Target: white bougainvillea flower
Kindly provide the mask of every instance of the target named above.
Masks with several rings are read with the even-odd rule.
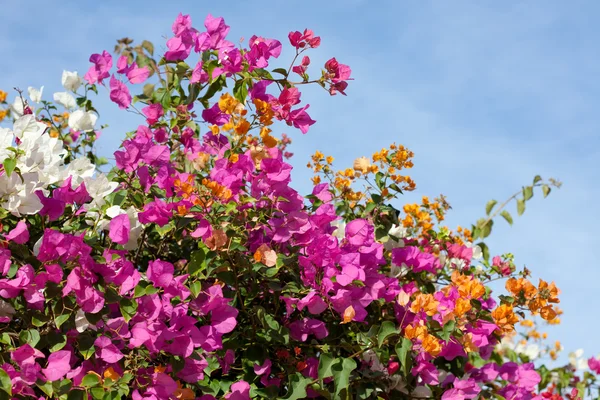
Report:
[[[76,100],[75,99],[70,93],[66,92],[56,92],[53,96],[54,101],[61,105],[65,108],[69,110],[75,109],[77,106]]]
[[[520,343],[514,348],[515,352],[526,355],[531,361],[537,359],[539,356],[541,352],[539,346],[536,344],[524,344]]]
[[[91,112],[87,112],[82,110],[75,110],[69,117],[68,122],[68,126],[72,129],[76,131],[93,131],[94,127],[97,120],[97,115]]]
[[[77,186],[84,182],[85,178],[90,178],[93,176],[95,169],[95,165],[91,163],[87,157],[81,157],[74,160],[67,166],[65,179],[66,178],[71,175],[72,179],[72,185]],[[87,183],[86,186],[87,189]]]
[[[86,210],[98,209],[103,206],[106,202],[104,198],[111,193],[118,187],[118,183],[109,181],[105,174],[100,174],[95,177],[85,177],[84,180],[88,193],[93,200],[86,205]]]
[[[81,309],[79,309],[76,314],[75,317],[75,325],[76,329],[79,333],[83,333],[85,330],[90,329],[96,331],[97,327],[89,322],[86,318],[85,316],[85,312]]]
[[[464,247],[471,248],[473,252],[472,259],[477,260],[481,259],[483,256],[482,251],[480,247],[470,242],[466,242]]]
[[[62,84],[65,89],[69,91],[76,92],[79,87],[81,86],[82,82],[81,78],[76,71],[68,71],[64,70],[62,76]]]
[[[28,90],[29,96],[32,102],[37,103],[41,102],[44,86],[43,86],[39,89],[37,89],[33,87],[29,87]]]
[[[11,111],[16,119],[20,117],[23,116],[24,112],[24,103],[23,99],[19,96],[18,95],[10,106]]]
[[[569,356],[569,363],[577,370],[585,370],[588,368],[588,364],[586,359],[582,358],[584,353],[584,349],[579,349],[574,352],[569,353],[568,358]]]
[[[331,234],[335,237],[336,237],[341,240],[345,238],[345,231],[346,223],[342,220],[337,220],[331,223],[331,225],[335,227],[336,227],[336,230]]]
[[[14,173],[10,177],[6,174],[0,175],[0,195],[3,200],[2,207],[16,216],[29,215],[36,214],[42,209],[42,205],[38,197],[34,192],[40,188],[34,180],[37,174],[23,174],[23,181],[18,174]]]
[[[13,146],[14,137],[13,133],[10,129],[6,128],[0,128],[0,162],[3,162],[7,158],[15,154],[6,148]]]

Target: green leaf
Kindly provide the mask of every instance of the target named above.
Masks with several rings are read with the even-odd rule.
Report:
[[[4,369],[0,368],[0,386],[8,395],[12,395],[12,385],[10,377]]]
[[[199,274],[206,269],[205,259],[206,257],[205,252],[201,249],[195,251],[191,254],[191,258],[188,264],[188,272],[191,276],[195,276]]]
[[[304,376],[297,372],[289,377],[289,389],[287,395],[283,399],[294,400],[303,399],[307,397],[306,386],[312,382],[311,378],[304,377]]]
[[[62,314],[55,317],[55,323],[56,327],[60,329],[60,328],[69,318],[71,314],[69,313],[64,313],[66,314]]]
[[[547,185],[542,185],[542,190],[544,198],[546,198],[549,194],[551,192],[551,188]]]
[[[234,97],[240,102],[244,105],[246,98],[248,94],[248,87],[247,82],[244,78],[240,80],[236,81],[233,90]]]
[[[333,376],[332,366],[336,359],[329,354],[321,354],[319,358],[318,376],[321,380],[325,378]]]
[[[525,209],[525,200],[523,199],[517,199],[517,211],[519,216],[520,216],[524,213]]]
[[[532,186],[528,186],[523,188],[523,196],[525,201],[527,201],[533,197],[533,188]]]
[[[357,364],[353,359],[349,358],[345,358],[343,359],[339,359],[332,367],[334,381],[335,391],[336,399],[342,390],[346,390],[346,394],[349,394],[348,388],[350,380],[350,375],[353,370],[357,368]]]
[[[52,332],[50,332],[47,337],[50,352],[55,352],[61,350],[67,343],[67,339],[66,335],[56,331]]]
[[[480,237],[483,239],[489,236],[491,233],[493,225],[493,220],[489,220],[485,225],[481,227]]]
[[[153,55],[154,51],[154,47],[152,43],[146,40],[143,40],[141,44],[142,48],[146,50],[150,55]]]
[[[30,329],[28,330],[23,331],[19,334],[19,338],[23,345],[24,344],[28,343],[31,347],[35,347],[40,340],[40,335],[38,331],[34,329]]]
[[[137,311],[138,305],[137,301],[133,299],[129,299],[123,298],[119,303],[119,307],[122,314],[126,322],[129,322],[135,315]]]
[[[455,326],[455,321],[453,320],[448,321],[443,327],[442,332],[440,336],[444,341],[448,342],[450,336],[454,330]]]
[[[95,353],[94,340],[89,334],[83,334],[78,337],[78,347],[79,351],[86,360],[90,358]]]
[[[222,89],[225,84],[225,78],[222,74],[213,82],[210,85],[206,92],[202,98],[202,99],[207,100],[211,99],[214,95]]]
[[[201,86],[199,84],[195,83],[189,85],[189,93],[187,97],[185,102],[186,104],[190,104],[194,102],[198,97],[200,93]]]
[[[87,373],[83,378],[81,384],[82,387],[89,388],[95,387],[100,385],[100,377],[98,374],[94,373]]]
[[[286,77],[288,76],[287,74],[287,70],[283,68],[277,68],[272,71],[273,73],[277,73],[282,75]]]
[[[490,215],[491,212],[493,208],[497,203],[497,201],[495,200],[490,200],[486,205],[485,211],[486,209],[486,215]]]
[[[155,87],[155,85],[150,83],[148,83],[144,85],[142,90],[144,95],[148,97],[149,98],[151,98]]]
[[[10,177],[10,176],[16,167],[16,163],[17,163],[16,159],[10,158],[6,158],[3,163],[4,169],[8,177]]]
[[[67,400],[84,400],[85,396],[85,391],[79,390],[72,390],[68,392]]]
[[[411,356],[412,344],[411,340],[407,339],[408,338],[403,338],[401,342],[396,345],[395,350],[398,357],[404,377],[408,375],[411,369],[412,365],[412,360]]]
[[[536,175],[533,180],[533,183],[534,185],[543,179],[541,177],[540,175]]]
[[[104,398],[105,392],[104,388],[100,387],[95,387],[90,390],[92,397],[95,400],[103,400]]]
[[[378,343],[378,347],[381,348],[386,338],[394,334],[398,334],[398,330],[393,322],[389,321],[384,321],[381,326],[378,333],[377,337]]]
[[[511,225],[513,224],[513,219],[511,215],[507,210],[503,210],[500,215]]]
[[[481,248],[482,252],[483,259],[487,261],[489,260],[489,256],[490,256],[489,252],[489,248],[484,242],[480,242],[476,244]]]

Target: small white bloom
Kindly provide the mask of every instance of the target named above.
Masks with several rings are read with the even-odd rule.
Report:
[[[394,224],[390,229],[388,232],[388,235],[391,235],[397,238],[404,238],[407,234],[407,228],[400,226],[398,226]]]
[[[14,137],[13,133],[10,129],[6,128],[0,128],[0,162],[3,162],[7,158],[15,154],[6,148],[13,146]]]
[[[24,100],[22,100],[20,96],[17,96],[14,101],[10,106],[11,111],[14,115],[15,118],[18,118],[24,115]]]
[[[31,87],[28,88],[29,98],[30,96],[31,101],[35,103],[39,103],[41,100],[44,87],[43,85],[39,90],[35,88]]]
[[[89,210],[102,207],[105,203],[105,197],[111,193],[118,187],[118,183],[109,181],[105,174],[100,174],[94,178],[90,178],[86,177],[83,179],[86,185],[86,188],[91,198],[92,196],[92,201],[86,205],[86,209]]]
[[[470,242],[466,242],[468,243],[465,243],[465,247],[470,248],[472,248],[473,253],[472,254],[472,258],[476,260],[477,260],[481,259],[483,255],[480,247]]]
[[[47,128],[47,126],[41,122],[37,121],[34,115],[29,114],[20,117],[15,120],[13,127],[13,134],[20,139],[27,140],[31,142],[35,142],[44,133]],[[18,147],[22,147],[25,145],[22,144]]]
[[[76,108],[77,104],[75,99],[70,93],[66,92],[56,92],[53,96],[54,101],[60,104],[65,108],[69,110]]]
[[[584,349],[579,349],[574,352],[569,353],[569,356],[568,354],[570,364],[577,370],[585,370],[589,367],[588,366],[587,360],[583,359],[582,357],[584,353]]]
[[[332,234],[335,238],[336,237],[341,240],[345,238],[345,231],[346,225],[345,221],[344,221],[340,219],[335,221],[331,223],[331,225],[337,228]]]
[[[72,184],[77,186],[84,182],[85,178],[90,178],[94,175],[95,166],[90,161],[87,157],[81,157],[72,161],[68,166],[66,170],[66,175],[72,177]],[[86,187],[87,190],[87,184]]]
[[[68,120],[68,124],[70,128],[76,131],[92,131],[97,120],[97,115],[91,112],[86,112],[82,110],[77,110],[70,115]]]
[[[65,89],[74,92],[80,87],[82,83],[82,79],[78,75],[77,71],[72,71],[74,72],[64,70],[62,76],[62,84]]]
[[[84,331],[88,329],[97,330],[97,327],[89,322],[86,318],[85,316],[85,312],[83,310],[79,309],[76,314],[75,319],[75,323],[76,329],[79,333],[83,333]]]
[[[515,352],[526,355],[531,360],[533,360],[538,358],[540,354],[540,349],[538,345],[536,344],[527,344],[525,345],[521,343],[519,343],[515,348]]]

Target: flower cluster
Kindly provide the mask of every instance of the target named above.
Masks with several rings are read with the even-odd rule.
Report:
[[[0,394],[14,398],[158,399],[341,398],[440,398],[447,400],[482,398],[530,399],[567,392],[576,397],[583,389],[565,368],[559,380],[553,382],[548,371],[533,368],[534,351],[506,347],[518,324],[528,326],[525,312],[556,323],[558,288],[542,280],[536,289],[517,268],[511,254],[490,258],[486,243],[472,243],[480,227],[449,229],[439,225],[450,208],[443,196],[417,204],[393,205],[403,191],[417,188],[414,181],[402,171],[412,167],[413,152],[395,144],[338,172],[332,169],[333,158],[317,152],[309,165],[317,172],[312,193],[303,196],[291,186],[290,137],[277,131],[289,125],[306,134],[314,123],[301,99],[303,84],[318,84],[330,94],[347,93],[352,70],[331,57],[314,80],[309,75],[311,60],[305,52],[318,49],[322,40],[310,30],[290,32],[288,39],[296,54],[289,68],[271,68],[285,45],[274,39],[252,36],[245,47],[237,47],[226,38],[230,29],[223,19],[208,15],[201,30],[194,27],[190,16],[180,14],[174,21],[166,52],[156,57],[150,41],[135,45],[131,39],[120,39],[113,54],[106,51],[91,54],[89,70],[82,76],[66,70],[61,79],[66,92],[54,93],[52,102],[43,99],[43,89],[28,89],[28,100],[19,92],[10,108],[12,127],[0,128],[0,213]],[[90,97],[103,89],[118,108],[138,114],[140,124],[123,139],[110,174],[97,170],[105,162],[94,153],[98,115]],[[506,278],[509,296],[494,296],[488,282]],[[589,359],[589,367],[598,373],[600,361]],[[365,184],[359,191],[353,188],[359,179]],[[0,91],[0,103],[5,104],[6,94]]]

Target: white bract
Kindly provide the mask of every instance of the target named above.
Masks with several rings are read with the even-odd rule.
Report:
[[[66,109],[71,110],[77,107],[77,104],[75,99],[70,93],[66,92],[56,92],[58,93],[54,93],[53,97],[54,101],[66,108]]]
[[[82,83],[82,79],[78,75],[77,71],[68,71],[64,70],[62,76],[62,84],[65,89],[69,91],[76,92],[79,87],[80,87]]]
[[[28,89],[29,96],[32,102],[37,103],[41,102],[44,86],[42,86],[39,90],[30,86]]]
[[[72,129],[76,131],[92,131],[94,128],[97,119],[97,115],[91,112],[87,112],[82,110],[75,110],[69,117],[68,122],[68,126]]]
[[[114,191],[118,187],[118,183],[109,181],[105,174],[100,174],[94,178],[90,177],[85,177],[84,180],[88,193],[92,199],[92,201],[85,205],[86,210],[90,210],[97,209],[101,208],[106,202],[104,198]]]

